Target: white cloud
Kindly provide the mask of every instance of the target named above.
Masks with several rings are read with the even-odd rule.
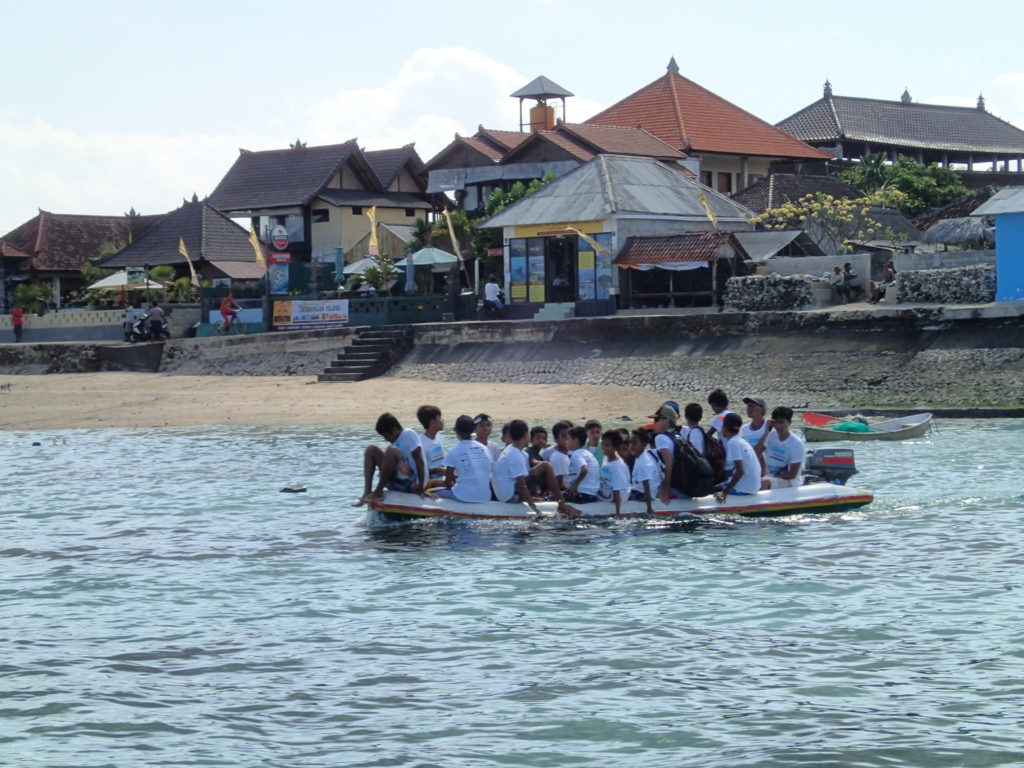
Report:
[[[450,142],[456,133],[472,135],[480,124],[493,129],[516,130],[519,123],[519,101],[508,96],[537,75],[523,73],[467,48],[423,48],[410,55],[391,79],[379,86],[337,90],[312,102],[287,99],[257,134],[250,122],[240,123],[236,131],[222,136],[199,133],[75,133],[39,120],[20,122],[9,117],[0,118],[0,165],[6,169],[6,183],[0,187],[0,235],[35,215],[39,207],[53,212],[117,215],[131,207],[146,214],[170,211],[195,191],[201,197],[210,193],[234,161],[239,147],[256,150],[284,147],[298,137],[312,145],[343,142],[354,137],[367,149],[393,148],[413,141],[425,161]],[[575,96],[566,105],[571,120],[579,121],[602,109],[604,105]]]
[[[993,78],[991,92],[985,96],[988,110],[1019,127],[1024,130],[1024,72],[1009,72],[1000,74]]]

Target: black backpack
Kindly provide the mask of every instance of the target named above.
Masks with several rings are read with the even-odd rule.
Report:
[[[713,492],[715,483],[714,467],[706,455],[697,450],[687,439],[676,433],[673,437],[674,446],[672,480],[672,486],[687,496],[693,498],[705,496]],[[705,435],[705,446],[709,440]]]
[[[705,439],[705,449],[704,454],[712,467],[715,485],[725,480],[725,452],[723,444],[717,439],[717,435],[713,437],[704,433]]]

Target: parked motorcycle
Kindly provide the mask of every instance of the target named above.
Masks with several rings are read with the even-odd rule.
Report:
[[[131,343],[151,341],[160,341],[171,338],[170,327],[166,321],[162,321],[160,330],[155,334],[153,333],[148,314],[142,314],[136,319],[129,332],[128,339]]]

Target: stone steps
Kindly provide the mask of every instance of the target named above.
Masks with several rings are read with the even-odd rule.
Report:
[[[407,326],[397,327],[373,328],[357,329],[355,337],[347,348],[318,375],[318,382],[355,382],[381,375],[385,372],[408,352],[412,345],[412,332]]]

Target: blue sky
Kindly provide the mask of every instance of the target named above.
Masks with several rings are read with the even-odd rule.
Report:
[[[582,120],[662,75],[672,55],[685,76],[769,122],[776,122],[819,98],[826,76],[838,95],[897,99],[906,86],[916,101],[972,106],[983,91],[990,111],[1024,128],[1024,61],[1013,38],[1024,21],[1024,4],[983,0],[972,4],[876,2],[831,6],[809,2],[632,2],[525,0],[514,3],[331,2],[300,4],[224,0],[153,2],[111,0],[32,2],[0,0],[4,36],[0,120],[0,164],[6,171],[0,190],[0,235],[44,209],[64,213],[120,214],[130,207],[147,214],[171,210],[192,193],[209,194],[237,156],[238,149],[278,149],[299,138],[311,144],[337,143],[355,137],[369,150],[414,142],[426,161],[458,132],[471,135],[478,126],[517,129],[519,103],[507,95],[542,73],[576,94],[566,105],[569,121]]]

